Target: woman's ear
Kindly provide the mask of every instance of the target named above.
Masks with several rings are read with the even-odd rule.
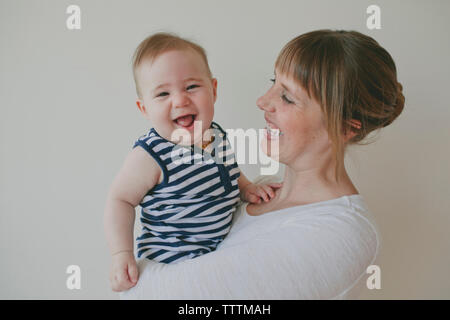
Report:
[[[361,129],[361,123],[360,121],[355,119],[351,119],[348,123],[349,123],[351,127],[358,129]]]
[[[346,142],[350,140],[356,135],[358,130],[361,129],[361,123],[359,120],[351,119],[351,120],[347,122],[350,126],[350,130],[346,130],[346,134],[344,136],[344,142]]]

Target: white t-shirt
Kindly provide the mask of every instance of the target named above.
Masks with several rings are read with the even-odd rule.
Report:
[[[283,209],[256,216],[249,216],[246,211],[247,203],[241,204],[234,216],[232,227],[228,235],[215,251],[193,259],[174,264],[164,264],[145,259],[138,261],[140,273],[138,285],[120,294],[121,299],[354,299],[365,285],[368,275],[366,271],[368,266],[374,264],[380,247],[380,237],[372,217],[361,195],[357,194],[320,202]]]

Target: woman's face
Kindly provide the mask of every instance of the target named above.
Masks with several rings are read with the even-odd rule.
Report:
[[[264,115],[267,125],[265,137],[262,141],[262,147],[264,152],[273,159],[286,164],[293,164],[299,161],[303,164],[315,166],[316,162],[327,150],[331,150],[331,145],[325,125],[323,116],[320,105],[313,98],[309,98],[306,90],[299,85],[293,78],[276,71],[272,87],[261,97],[257,101],[257,106],[264,111]]]

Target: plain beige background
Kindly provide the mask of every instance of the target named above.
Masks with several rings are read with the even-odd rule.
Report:
[[[383,246],[380,258],[381,290],[363,290],[363,299],[450,299],[450,236],[449,158],[450,112],[448,100],[450,47],[448,38],[450,1],[208,1],[204,0],[180,1],[43,0],[39,1],[0,0],[0,108],[0,148],[0,298],[118,299],[118,295],[110,291],[108,282],[109,260],[102,222],[105,197],[109,186],[135,139],[148,130],[149,125],[135,107],[135,94],[131,71],[131,57],[135,48],[144,37],[155,31],[172,31],[196,41],[206,48],[212,70],[219,83],[215,120],[227,128],[260,128],[264,126],[263,114],[255,107],[255,101],[269,87],[275,59],[282,46],[295,36],[312,30],[324,28],[357,30],[373,37],[390,52],[397,64],[399,80],[404,86],[406,106],[398,120],[378,134],[373,144],[350,149],[346,163],[351,177],[368,204],[382,232]],[[81,266],[81,290],[66,289],[66,267],[73,264]],[[73,3],[81,7],[81,30],[68,30],[66,8]],[[373,3],[381,7],[381,30],[368,30],[366,8]],[[252,179],[260,172],[256,165],[241,165],[243,171]]]

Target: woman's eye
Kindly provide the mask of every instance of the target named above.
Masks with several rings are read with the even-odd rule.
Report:
[[[188,90],[193,89],[199,87],[199,85],[198,85],[194,84],[196,85],[191,85],[186,88]]]
[[[158,94],[157,93],[156,97],[161,97],[169,95],[169,93],[167,92],[162,92]]]
[[[273,79],[270,79],[271,82],[275,83],[275,78],[271,78]]]
[[[293,104],[294,103],[293,101],[288,99],[285,94],[282,94],[281,98],[287,103],[289,104]]]

